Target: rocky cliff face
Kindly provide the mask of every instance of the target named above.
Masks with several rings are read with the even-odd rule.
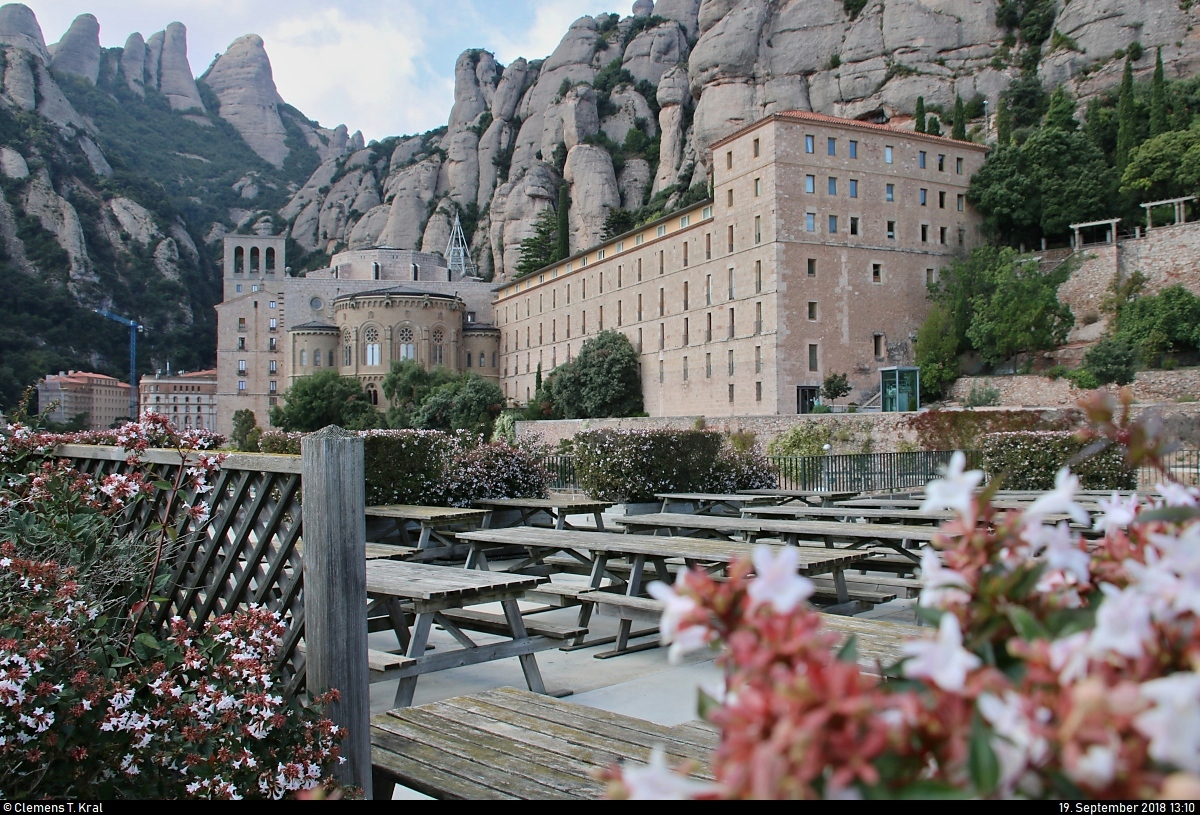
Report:
[[[599,241],[610,208],[637,209],[655,193],[679,193],[708,179],[709,145],[741,127],[780,110],[797,109],[902,124],[910,118],[919,95],[929,107],[950,112],[957,96],[986,99],[994,113],[999,97],[1020,74],[1013,33],[998,25],[996,0],[870,0],[854,15],[836,0],[637,0],[631,18],[583,17],[572,24],[557,48],[546,60],[500,66],[488,52],[466,51],[457,64],[455,101],[446,130],[433,141],[414,139],[400,142],[390,160],[372,168],[380,204],[368,211],[352,203],[364,199],[363,176],[314,198],[311,188],[283,214],[294,218],[293,235],[304,247],[323,251],[380,244],[437,250],[449,205],[469,212],[476,231],[470,237],[481,271],[503,277],[513,270],[520,241],[530,235],[541,210],[555,205],[558,185],[567,183],[571,197],[571,248],[575,252]],[[1135,66],[1140,75],[1153,70],[1152,47],[1161,45],[1169,77],[1186,77],[1200,71],[1200,32],[1193,31],[1200,9],[1183,10],[1178,0],[1076,0],[1056,7],[1053,39],[1043,43],[1039,73],[1047,87],[1062,83],[1083,99],[1118,83],[1122,64],[1113,54],[1138,40],[1147,53]],[[599,145],[621,146],[635,127],[659,142],[657,167],[640,157],[618,156]],[[321,219],[319,212],[345,212],[345,219]],[[331,180],[346,172],[324,168],[318,173]],[[613,86],[613,66],[626,71]]]

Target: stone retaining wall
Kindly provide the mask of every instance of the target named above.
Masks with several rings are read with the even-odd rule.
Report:
[[[1000,392],[1000,404],[1006,406],[1021,406],[1062,407],[1074,405],[1087,394],[1064,379],[1052,380],[1045,377],[1033,375],[965,377],[958,380],[949,391],[948,399],[964,404],[973,388],[994,388]],[[1200,368],[1189,368],[1172,371],[1159,370],[1138,372],[1132,387],[1137,402],[1141,404],[1172,403],[1200,400]]]

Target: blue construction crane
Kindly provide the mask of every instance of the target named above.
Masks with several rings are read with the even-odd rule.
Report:
[[[130,421],[139,421],[139,395],[136,375],[137,353],[137,336],[139,332],[146,333],[145,327],[132,320],[102,309],[93,309],[96,314],[128,327],[130,331],[130,406],[129,411]]]

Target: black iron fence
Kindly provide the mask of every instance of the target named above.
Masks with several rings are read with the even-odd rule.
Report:
[[[1200,486],[1200,450],[1179,450],[1166,454],[1163,458],[1164,467],[1172,479],[1189,486]],[[1154,467],[1140,467],[1138,473],[1138,488],[1142,490],[1150,490],[1165,479],[1163,474]]]
[[[574,457],[567,455],[552,455],[543,457],[541,462],[549,475],[549,489],[553,491],[576,491],[580,489],[576,475]]]

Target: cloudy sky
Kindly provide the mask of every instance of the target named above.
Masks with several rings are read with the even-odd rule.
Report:
[[[547,57],[576,18],[608,11],[630,14],[631,0],[329,0],[23,0],[36,13],[48,44],[58,41],[78,14],[93,13],[100,23],[102,46],[120,47],[135,30],[148,37],[174,20],[187,25],[191,67],[196,75],[204,73],[214,57],[238,37],[253,32],[263,36],[282,98],[327,127],[344,123],[353,131],[360,128],[368,140],[423,131],[446,124],[452,103],[454,62],[467,48],[486,48],[505,65],[521,55],[530,59]]]

